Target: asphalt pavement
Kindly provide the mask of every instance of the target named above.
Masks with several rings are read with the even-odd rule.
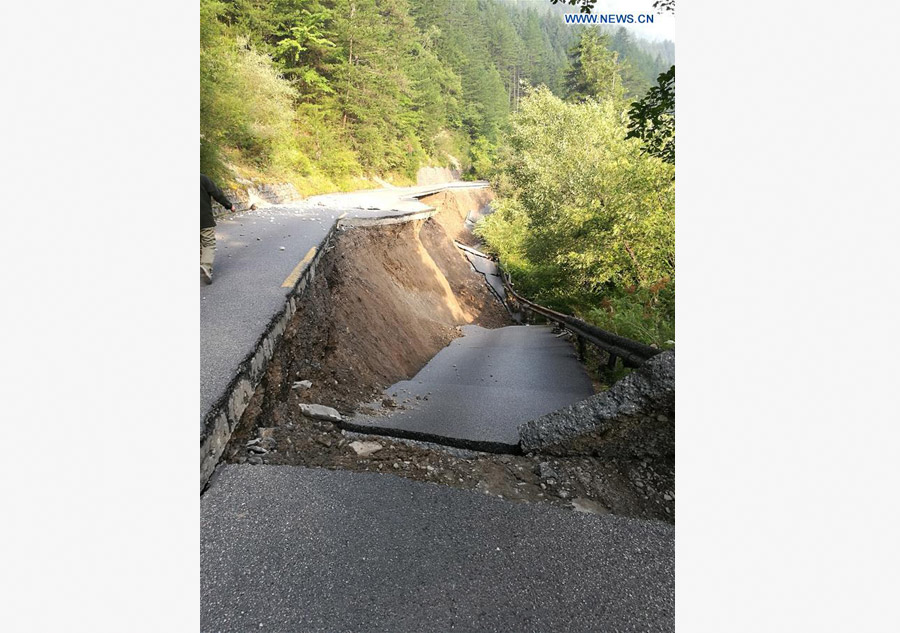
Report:
[[[539,504],[517,503],[467,491],[380,474],[275,466],[228,465],[222,468],[201,500],[201,631],[208,632],[287,631],[298,632],[420,632],[674,631],[674,526],[663,523],[581,513]]]
[[[491,288],[496,295],[505,301],[506,295],[506,290],[503,284],[502,274],[499,267],[496,262],[486,256],[477,254],[472,249],[461,249],[464,255],[475,270],[484,276],[486,282]]]
[[[251,355],[272,318],[283,309],[291,288],[282,286],[312,248],[319,245],[338,218],[345,214],[347,218],[373,218],[407,214],[429,208],[411,196],[450,188],[483,187],[484,183],[457,183],[417,187],[373,190],[319,195],[292,204],[269,207],[217,219],[217,250],[214,268],[214,283],[207,286],[200,281],[201,319],[200,423],[225,392],[243,360]]]
[[[471,325],[462,327],[464,335],[454,340],[434,357],[411,380],[399,382],[383,392],[403,407],[389,415],[358,415],[349,420],[349,427],[355,430],[378,432],[479,450],[515,451],[519,442],[519,425],[593,395],[592,383],[583,366],[578,362],[571,344],[555,336],[548,326],[509,326],[491,330]]]
[[[542,504],[516,503],[478,493],[382,474],[275,466],[221,465],[201,497],[201,630],[205,632],[419,632],[674,631],[674,528],[670,524],[580,513]],[[360,218],[400,215],[426,209],[409,195],[446,186],[322,195],[297,203],[244,213],[219,220],[214,284],[201,287],[201,421],[225,390],[291,292],[288,280],[339,217]],[[591,395],[591,384],[568,343],[554,337],[548,327],[516,326],[492,330],[466,325],[465,334],[439,353],[417,376],[386,391],[417,405],[380,420],[457,440],[511,445],[518,442],[518,424]]]

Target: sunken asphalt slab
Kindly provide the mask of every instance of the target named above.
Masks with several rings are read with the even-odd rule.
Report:
[[[475,326],[463,326],[464,336],[455,339],[435,356],[412,380],[399,382],[383,392],[407,408],[388,415],[358,415],[344,423],[347,428],[438,442],[470,449],[509,452],[517,450],[521,424],[591,396],[593,392],[591,381],[569,343],[555,336],[548,326],[509,326],[491,330]]]
[[[476,271],[484,276],[486,281],[496,295],[505,301],[506,292],[498,265],[492,260],[486,257],[480,256],[468,251],[463,250],[464,255]]]
[[[283,288],[282,284],[310,249],[319,245],[338,218],[346,212],[348,218],[381,218],[424,210],[428,206],[407,197],[428,192],[455,188],[482,187],[485,183],[450,183],[441,185],[396,189],[385,189],[315,196],[297,203],[260,209],[217,219],[217,250],[214,269],[214,284],[200,287],[201,313],[201,346],[200,423],[224,394],[230,382],[237,374],[240,363],[254,352],[257,343],[271,321],[284,307],[292,288]]]
[[[285,631],[300,632],[421,632],[674,631],[674,527],[663,523],[584,514],[539,504],[514,503],[481,494],[387,475],[278,466],[227,465],[222,468],[201,500],[201,630],[207,632]]]

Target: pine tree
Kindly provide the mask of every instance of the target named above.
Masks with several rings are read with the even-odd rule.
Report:
[[[625,96],[617,53],[609,49],[610,40],[607,34],[600,35],[595,27],[584,31],[579,42],[570,52],[571,68],[566,74],[566,94],[570,101],[582,101],[588,98],[595,98],[601,101],[610,100],[620,103]]]

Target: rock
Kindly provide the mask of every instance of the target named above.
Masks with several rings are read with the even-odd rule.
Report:
[[[589,499],[576,497],[571,502],[572,506],[576,511],[580,512],[596,514],[609,514],[609,510],[604,506],[598,502]]]
[[[302,414],[312,418],[322,420],[334,422],[338,422],[342,421],[342,416],[337,410],[323,405],[302,403],[299,405]]]
[[[250,457],[247,461],[248,464],[255,465],[259,465],[263,464],[263,459],[260,457],[255,455]]]
[[[280,252],[281,251],[283,251],[286,249],[284,248],[286,247],[283,246],[279,247]]]
[[[268,453],[268,450],[258,445],[255,445],[248,447],[248,451],[258,454],[263,454]]]
[[[558,494],[560,498],[564,499],[568,498],[570,493],[568,491],[564,490],[560,490]]]
[[[297,381],[292,384],[292,389],[309,389],[312,385],[311,381],[307,380],[303,380],[301,381]]]
[[[355,441],[348,444],[358,456],[365,457],[369,456],[381,450],[383,447],[380,443],[371,441]]]
[[[397,462],[393,463],[393,469],[398,469],[400,468],[400,464]]]
[[[261,438],[256,438],[249,441],[244,445],[248,447],[258,444],[261,440]]]
[[[541,479],[553,479],[558,478],[558,474],[552,467],[549,462],[540,462],[538,465],[538,474]]]

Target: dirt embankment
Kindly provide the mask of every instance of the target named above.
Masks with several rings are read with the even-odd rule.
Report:
[[[455,240],[467,245],[475,247],[479,244],[478,240],[464,224],[469,211],[480,210],[485,208],[493,198],[493,194],[487,189],[459,189],[457,190],[447,190],[421,198],[421,202],[441,210],[441,212],[433,218],[434,223],[442,227],[449,240]]]
[[[360,404],[378,398],[385,387],[412,376],[459,333],[458,326],[472,323],[491,328],[512,324],[507,313],[452,242],[448,229],[454,234],[464,228],[465,213],[433,203],[441,211],[431,219],[379,227],[349,229],[339,232],[333,244],[329,245],[317,275],[286,330],[267,371],[237,429],[226,456],[257,427],[278,426],[295,418],[299,402],[320,403],[350,414]],[[476,204],[490,196],[483,191],[480,196],[464,196],[463,204]],[[293,383],[308,380],[313,384],[309,389],[292,388]]]
[[[636,476],[646,480],[650,476],[638,465],[586,456],[495,455],[461,451],[383,437],[349,434],[332,423],[301,416],[299,403],[322,403],[348,415],[361,405],[381,399],[383,388],[413,376],[459,333],[459,326],[472,323],[491,328],[512,325],[508,313],[452,242],[476,243],[464,223],[468,210],[482,208],[491,198],[486,190],[461,190],[428,196],[424,201],[440,211],[429,220],[379,227],[349,229],[338,233],[333,243],[327,246],[317,273],[287,329],[224,454],[226,462],[281,464],[388,473],[482,492],[514,500],[548,503],[587,511],[672,521],[674,508],[659,505],[631,481]],[[361,454],[351,445],[358,440],[378,443],[374,452]],[[404,405],[384,398],[384,409]],[[308,380],[309,388],[293,385]]]

